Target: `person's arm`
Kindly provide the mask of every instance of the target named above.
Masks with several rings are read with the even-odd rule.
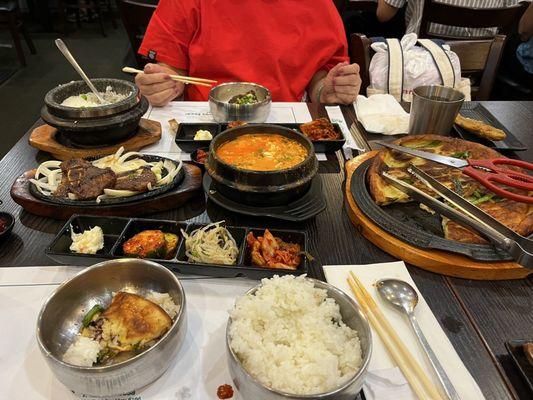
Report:
[[[308,91],[312,102],[316,102],[330,104],[350,104],[354,102],[359,92],[361,84],[361,80],[359,74],[359,66],[356,64],[348,64],[348,62],[342,62],[333,67],[329,72],[322,70],[317,71],[313,77],[308,87]]]
[[[198,28],[197,22],[199,18],[199,8],[197,0],[160,0],[147,29],[138,53],[149,58],[153,63],[145,65],[144,72],[137,75],[135,81],[141,92],[154,106],[164,106],[174,99],[183,95],[185,84],[170,79],[169,74],[182,74],[186,75],[189,68],[189,43]]]
[[[378,3],[376,11],[376,16],[379,22],[386,22],[392,19],[397,13],[400,8],[405,4],[405,0],[391,2],[390,0],[378,0]]]
[[[525,41],[533,36],[533,1],[526,10],[522,16],[519,23],[519,29],[518,29],[521,39]]]

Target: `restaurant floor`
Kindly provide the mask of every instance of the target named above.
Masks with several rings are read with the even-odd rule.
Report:
[[[55,38],[61,37],[90,77],[124,77],[120,70],[123,65],[133,65],[133,56],[129,49],[129,40],[119,20],[119,28],[113,29],[108,23],[107,38],[102,36],[97,23],[85,23],[82,28],[70,33],[67,37],[58,33],[37,33],[31,32],[31,36],[37,49],[37,55],[31,55],[23,42],[27,64],[25,68],[19,67],[14,49],[0,46],[0,69],[9,68],[18,69],[13,76],[0,85],[0,138],[0,158],[4,156],[8,151],[32,125],[36,120],[40,112],[46,92],[58,84],[79,78],[74,70],[57,49],[54,43]],[[8,35],[1,33],[0,38],[0,44],[11,43]]]

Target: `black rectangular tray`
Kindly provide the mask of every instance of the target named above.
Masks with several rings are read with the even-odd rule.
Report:
[[[481,120],[495,127],[503,130],[506,134],[506,138],[501,141],[492,141],[481,138],[470,132],[454,124],[454,129],[460,138],[466,140],[479,143],[492,148],[500,150],[519,151],[527,150],[527,147],[505,127],[484,107],[480,104],[475,102],[467,102],[469,103],[464,103],[459,113],[465,117]]]
[[[214,137],[221,132],[225,131],[228,127],[227,123],[222,124],[212,123],[184,123],[179,125],[179,126],[175,141],[178,147],[185,152],[191,153],[201,147],[209,147],[210,143],[210,140],[193,140],[195,134],[198,130],[203,129],[209,130]],[[346,139],[339,125],[334,122],[333,126],[335,130],[339,135],[339,139],[331,140],[324,140],[312,141],[316,153],[333,152],[339,150],[344,146]],[[295,130],[300,133],[302,133],[299,127],[302,124],[296,123],[272,124],[289,128]]]
[[[522,346],[527,343],[532,343],[532,340],[517,339],[519,340],[511,340],[506,342],[505,345],[510,356],[518,369],[522,375],[529,388],[533,393],[533,366],[528,361],[524,353]]]
[[[177,253],[170,259],[148,259],[159,263],[176,272],[186,274],[203,275],[217,277],[244,277],[255,279],[289,274],[296,275],[306,274],[309,269],[309,261],[304,256],[297,270],[267,268],[252,266],[250,257],[246,242],[246,236],[251,230],[256,235],[265,231],[261,228],[236,227],[226,226],[236,240],[239,247],[239,253],[236,266],[194,263],[187,261],[185,254],[185,242],[181,233],[181,229],[188,233],[197,228],[208,224],[190,224],[178,221],[81,215],[73,215],[62,228],[45,251],[46,255],[55,261],[60,263],[73,265],[88,266],[107,260],[123,258],[122,245],[125,241],[140,231],[148,229],[158,229],[180,235]],[[72,242],[70,235],[71,231],[70,225],[77,233],[95,226],[100,226],[104,233],[104,248],[94,255],[73,253],[69,249]],[[309,252],[307,235],[306,231],[270,229],[273,235],[279,237],[285,241],[299,244],[304,252]]]
[[[205,147],[209,147],[211,140],[194,140],[194,136],[198,130],[208,130],[212,134],[213,138],[221,132],[221,127],[219,123],[202,122],[198,123],[180,123],[176,134],[175,141],[178,147],[185,152],[191,153],[199,148]]]

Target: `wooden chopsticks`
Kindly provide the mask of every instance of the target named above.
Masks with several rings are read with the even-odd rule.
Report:
[[[218,81],[201,78],[192,77],[177,75],[169,75],[172,80],[179,81],[188,84],[198,85],[199,86],[211,87]],[[125,67],[121,70],[126,73],[130,73],[134,74],[143,73],[144,71],[130,67]]]
[[[429,379],[423,371],[418,363],[407,349],[373,299],[366,289],[354,273],[350,270],[350,275],[347,279],[349,285],[367,317],[385,345],[389,353],[401,370],[413,390],[420,399],[444,399],[435,386]]]

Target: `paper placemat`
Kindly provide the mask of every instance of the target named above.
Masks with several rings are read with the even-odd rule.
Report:
[[[412,279],[403,261],[387,263],[362,265],[323,266],[324,273],[328,282],[342,290],[351,297],[355,299],[347,282],[349,271],[354,272],[375,300],[378,306],[415,359],[419,362],[422,370],[427,371],[428,376],[439,387],[438,378],[432,373],[433,369],[414,333],[406,317],[383,301],[373,285],[378,279],[392,278],[404,280],[413,286],[418,291],[419,301],[415,311],[420,326],[428,341],[455,387],[462,400],[469,400],[484,399],[482,392],[457,353]],[[369,372],[393,369],[396,365],[392,360],[378,334],[372,328],[372,338],[373,344],[372,357],[368,368]],[[409,399],[409,397],[402,397],[402,399]],[[365,395],[368,389],[365,387]]]
[[[246,279],[182,279],[187,301],[188,333],[175,362],[157,381],[136,392],[113,397],[106,400],[191,400],[215,399],[218,386],[225,384],[232,384],[227,365],[225,345],[225,330],[228,316],[227,312],[233,305],[236,298],[259,282]],[[38,348],[35,336],[35,329],[38,313],[46,298],[56,289],[58,284],[82,270],[78,267],[21,267],[0,269],[0,299],[2,303],[0,317],[4,322],[0,344],[0,359],[3,367],[0,371],[0,399],[19,400],[55,399],[60,400],[94,400],[90,397],[73,394],[55,378]],[[235,393],[234,399],[241,399],[234,386]]]
[[[191,159],[189,153],[182,152],[175,142],[175,135],[170,129],[168,122],[171,118],[183,123],[200,122],[215,122],[210,112],[208,102],[178,101],[180,102],[172,102],[163,107],[150,107],[144,117],[160,122],[162,127],[162,136],[160,141],[142,149],[142,153],[162,156],[174,159],[180,159],[186,161]],[[274,102],[271,107],[271,111],[266,123],[302,123],[311,121],[312,119],[306,103],[300,102]],[[318,159],[325,159],[325,155],[321,154]]]

